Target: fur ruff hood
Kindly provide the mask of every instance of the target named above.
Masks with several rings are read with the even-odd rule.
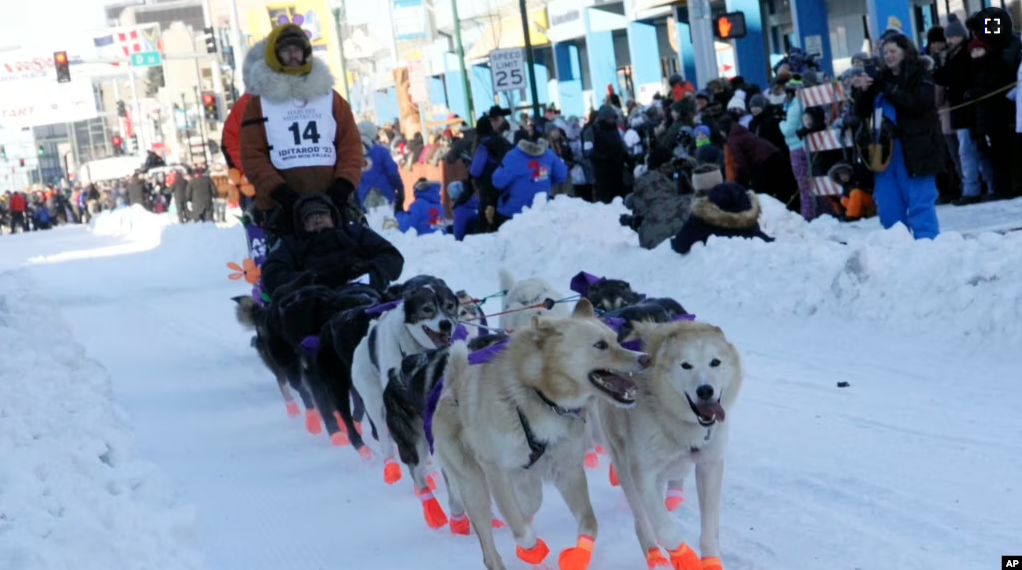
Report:
[[[743,230],[756,227],[761,211],[760,203],[754,191],[746,191],[752,207],[741,212],[729,212],[724,210],[705,195],[699,195],[693,202],[691,214],[701,219],[707,223],[716,227],[737,230]]]
[[[517,146],[522,152],[530,156],[543,156],[549,148],[549,142],[545,139],[540,139],[535,142],[523,139],[524,140],[519,141]]]
[[[243,78],[246,92],[276,103],[281,103],[293,99],[310,100],[332,92],[335,80],[327,64],[315,55],[311,56],[312,66],[309,75],[297,76],[274,72],[265,61],[265,52],[266,40],[262,40],[251,47],[243,64]]]

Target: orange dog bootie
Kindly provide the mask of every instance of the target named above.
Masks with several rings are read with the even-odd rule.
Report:
[[[686,544],[682,543],[676,550],[668,551],[670,557],[671,565],[674,570],[703,570],[702,564],[697,554]]]
[[[543,540],[537,538],[535,546],[530,549],[525,549],[520,546],[516,546],[516,554],[518,558],[528,564],[536,566],[542,563],[549,553],[549,548]]]
[[[595,539],[587,535],[583,535],[578,538],[576,546],[565,550],[560,554],[558,564],[560,570],[587,570],[591,561]]]
[[[402,476],[402,472],[399,464],[392,459],[389,458],[385,460],[384,477],[385,484],[391,485],[395,484],[401,480]]]
[[[684,502],[684,497],[681,489],[670,489],[669,487],[665,502],[666,508],[672,512],[681,507]]]
[[[470,535],[470,522],[468,518],[465,514],[454,516],[450,519],[450,530],[452,534],[466,536]]]
[[[305,422],[307,431],[314,436],[322,433],[321,418],[318,409],[312,408],[314,409],[307,410],[305,414]]]
[[[670,563],[661,551],[659,547],[653,547],[648,550],[646,554],[647,564],[649,570],[654,570],[655,568],[666,567],[671,567]]]
[[[420,499],[422,503],[424,516],[426,522],[429,528],[436,530],[448,525],[448,519],[443,509],[431,491],[427,488],[418,493]]]
[[[302,414],[297,403],[294,399],[285,399],[287,413],[289,417],[296,417]]]
[[[719,557],[705,557],[701,559],[702,566],[702,570],[723,570],[721,561]]]

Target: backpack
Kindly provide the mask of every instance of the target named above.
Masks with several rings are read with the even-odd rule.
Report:
[[[896,136],[896,127],[891,120],[883,116],[878,108],[865,119],[859,123],[854,142],[856,151],[865,167],[873,173],[881,173],[886,171],[893,157],[894,143]],[[881,123],[877,127],[878,116]]]

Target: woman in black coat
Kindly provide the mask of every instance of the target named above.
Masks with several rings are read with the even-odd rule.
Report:
[[[919,60],[918,51],[906,36],[895,33],[884,42],[882,48],[884,66],[873,79],[866,74],[853,78],[855,110],[865,129],[856,139],[861,152],[871,143],[879,149],[875,162],[864,156],[867,162],[874,162],[875,182],[874,195],[882,227],[889,228],[900,222],[909,228],[916,239],[933,239],[940,233],[936,212],[937,188],[935,175],[943,171],[944,143],[936,107],[934,82]]]

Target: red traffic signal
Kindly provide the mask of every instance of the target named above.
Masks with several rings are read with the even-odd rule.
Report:
[[[123,142],[121,137],[119,136],[114,136],[111,141],[111,142],[114,147],[118,147],[122,146]]]
[[[54,65],[56,72],[58,83],[63,83],[70,82],[71,80],[69,68],[69,63],[66,51],[54,52]]]
[[[745,17],[743,12],[730,12],[717,17],[714,24],[714,33],[716,38],[722,40],[740,39],[747,35],[747,31]]]
[[[210,106],[215,104],[215,98],[214,94],[210,93],[204,93],[202,96],[202,101],[204,106]]]

